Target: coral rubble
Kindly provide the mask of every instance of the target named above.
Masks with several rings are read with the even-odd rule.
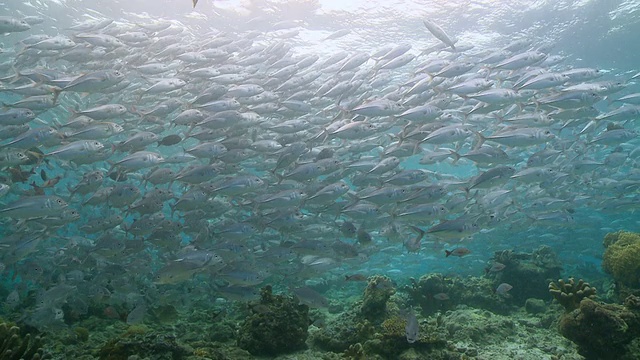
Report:
[[[178,343],[175,336],[169,334],[152,331],[146,331],[143,327],[132,326],[129,330],[120,336],[113,338],[103,345],[98,354],[101,360],[128,360],[130,356],[149,357],[156,359],[163,359],[180,360],[192,354],[192,350]]]

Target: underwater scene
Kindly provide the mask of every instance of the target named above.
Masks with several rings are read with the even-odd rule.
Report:
[[[0,0],[0,359],[142,360],[171,359],[388,360],[437,359],[519,360],[640,359],[640,65],[640,1],[553,0],[412,0]]]

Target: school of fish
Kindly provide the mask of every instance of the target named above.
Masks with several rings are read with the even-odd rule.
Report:
[[[322,294],[305,285],[305,281],[322,278],[365,280],[366,276],[344,275],[361,271],[372,256],[426,252],[424,241],[448,244],[453,250],[437,250],[442,258],[465,255],[470,251],[458,244],[480,233],[575,226],[574,213],[582,207],[623,217],[639,207],[640,149],[635,128],[640,112],[640,91],[635,82],[640,76],[619,76],[593,68],[576,68],[536,39],[504,39],[488,48],[459,42],[433,19],[424,19],[424,44],[392,44],[376,50],[353,48],[322,54],[301,51],[296,31],[281,23],[279,33],[206,31],[164,19],[144,21],[106,18],[80,22],[55,34],[40,30],[41,18],[0,15],[0,32],[20,40],[0,52],[0,187],[1,259],[3,275],[11,274],[15,288],[4,303],[16,307],[29,291],[36,291],[37,304],[25,310],[26,321],[40,328],[63,326],[63,307],[81,313],[92,303],[128,307],[127,323],[140,323],[149,305],[185,299],[184,284],[191,284],[191,293],[242,301],[255,296],[259,287],[269,282],[286,283],[304,304],[326,308],[330,303]],[[418,337],[414,314],[406,328],[408,342]],[[342,29],[322,40],[328,44],[351,33]]]

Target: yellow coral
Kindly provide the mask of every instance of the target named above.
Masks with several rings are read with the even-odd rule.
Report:
[[[612,275],[616,281],[618,281],[625,285],[635,288],[640,287],[640,234],[629,232],[619,231],[619,232],[605,235],[605,244],[607,247],[603,257],[603,261],[602,265],[604,270]]]
[[[381,325],[382,329],[382,335],[389,337],[401,337],[405,336],[405,330],[406,320],[399,316],[392,316],[384,321]]]

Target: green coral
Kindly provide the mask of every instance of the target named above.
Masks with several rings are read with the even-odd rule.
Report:
[[[640,234],[631,232],[619,231],[619,232],[607,234],[604,239],[604,244],[606,248],[603,258],[602,266],[605,271],[613,276],[614,280],[626,286],[637,289],[640,284]]]
[[[381,326],[381,334],[386,337],[401,337],[405,336],[406,319],[398,315],[392,316],[384,321]]]
[[[365,290],[360,310],[362,316],[371,321],[378,321],[384,317],[388,302],[391,296],[395,294],[395,287],[389,277],[376,275],[370,278],[367,286]]]
[[[586,298],[581,301],[578,308],[563,315],[559,323],[559,330],[562,335],[576,343],[580,354],[589,359],[617,359],[624,360],[637,359],[633,342],[640,336],[640,314],[636,308],[631,308],[614,304],[605,304]],[[638,304],[640,299],[634,298],[624,302],[628,304]]]
[[[20,328],[6,323],[0,323],[0,359],[13,360],[32,360],[45,359],[49,358],[40,347],[42,341],[40,337],[36,336],[34,337],[30,334],[23,335]]]
[[[352,345],[350,345],[348,349],[344,351],[344,358],[350,360],[365,360],[366,356],[362,344],[358,343]]]
[[[306,341],[308,334],[309,319],[308,315],[309,309],[307,305],[300,305],[294,298],[281,295],[273,295],[271,286],[267,286],[261,289],[261,300],[249,302],[249,308],[252,314],[246,318],[239,331],[237,342],[238,346],[254,355],[263,355],[274,356],[286,352],[292,352],[306,348]]]
[[[596,289],[592,287],[581,279],[576,284],[574,278],[570,278],[566,283],[563,279],[559,279],[558,282],[551,282],[548,287],[551,294],[567,311],[572,311],[578,307],[582,299],[587,298],[595,298],[596,294]]]

